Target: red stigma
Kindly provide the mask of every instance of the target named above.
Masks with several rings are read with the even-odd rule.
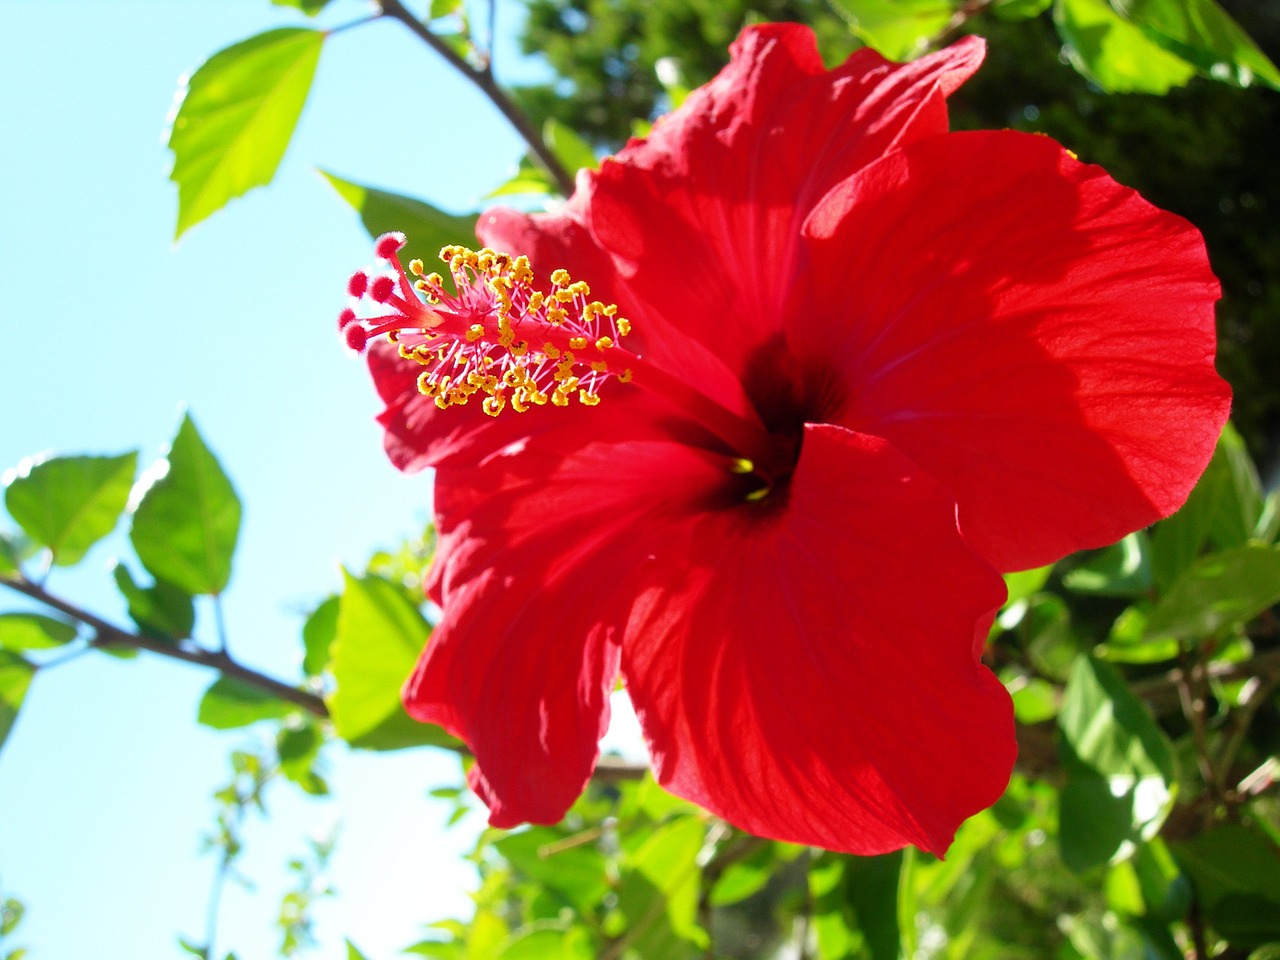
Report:
[[[375,301],[379,303],[385,303],[389,301],[395,290],[395,282],[391,277],[385,276],[379,276],[374,278],[369,286],[369,296]]]
[[[340,328],[345,342],[349,348],[358,353],[363,353],[370,335],[359,323],[351,322]]]
[[[378,257],[387,260],[393,259],[395,255],[405,244],[405,236],[400,233],[393,232],[381,235],[375,243],[375,252]]]
[[[363,296],[368,286],[368,276],[362,271],[358,271],[350,277],[347,287],[348,294],[353,297],[358,298]]]
[[[356,313],[352,309],[347,308],[340,313],[338,319],[338,328],[340,332],[345,332],[348,326],[357,321]]]

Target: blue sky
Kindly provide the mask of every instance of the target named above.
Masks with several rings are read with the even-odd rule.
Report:
[[[309,104],[274,185],[250,194],[172,244],[176,202],[162,136],[178,78],[222,46],[303,17],[262,0],[207,3],[7,0],[0,14],[0,284],[9,292],[0,311],[5,412],[0,430],[0,470],[42,451],[112,453],[140,447],[144,465],[156,459],[188,408],[246,503],[237,563],[225,602],[231,648],[242,660],[283,677],[296,676],[302,613],[339,583],[339,563],[361,564],[372,549],[416,532],[429,517],[429,478],[401,476],[385,462],[373,416],[378,407],[363,367],[340,348],[333,330],[347,274],[373,259],[356,217],[313,172],[318,165],[354,180],[417,195],[456,212],[471,209],[512,171],[522,148],[492,108],[399,26],[388,21],[341,33],[326,44]],[[194,724],[196,703],[212,675],[155,657],[122,662],[94,654],[40,673],[0,759],[0,890],[24,900],[29,910],[15,944],[30,947],[32,958],[177,956],[176,935],[201,940],[213,860],[199,851],[199,837],[213,825],[212,791],[226,781],[228,750],[253,741],[253,731],[219,735]],[[336,799],[324,804],[301,802],[285,789],[268,796],[272,819],[251,825],[245,869],[258,886],[226,893],[219,953],[235,948],[243,959],[273,955],[285,860],[340,820],[343,832],[331,879],[340,897],[320,909],[321,956],[338,956],[347,935],[372,957],[387,956],[419,938],[422,923],[466,912],[471,874],[461,858],[480,820],[446,833],[448,808],[425,791],[458,779],[452,760],[417,751],[395,757],[342,755],[330,771]],[[120,623],[126,622],[105,573],[124,541],[118,536],[95,548],[80,569],[56,572],[49,587]],[[347,23],[369,12],[360,0],[335,0],[323,23]],[[498,75],[511,77],[512,55],[502,52]],[[21,608],[14,594],[0,597],[0,611]]]

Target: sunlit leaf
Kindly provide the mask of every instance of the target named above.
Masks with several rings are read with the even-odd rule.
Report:
[[[589,144],[568,126],[552,118],[548,118],[544,125],[543,132],[544,142],[564,168],[572,174],[579,169],[595,169],[599,163]]]
[[[1006,606],[1031,596],[1044,586],[1053,570],[1053,565],[1028,570],[1005,574],[1004,578],[1007,590]]]
[[[1170,88],[1184,85],[1196,72],[1195,67],[1161,47],[1140,28],[1122,18],[1106,0],[1054,0],[1054,19],[1059,33],[1066,44],[1064,51],[1075,69],[1108,92],[1166,93]]]
[[[706,933],[697,924],[697,904],[700,874],[696,864],[696,857],[705,840],[705,828],[700,817],[684,816],[667,822],[654,830],[627,860],[618,884],[618,906],[633,936],[632,945],[638,955],[673,959],[700,956],[707,943]]]
[[[327,6],[330,0],[271,0],[272,4],[277,6],[297,8],[308,16],[315,16]]]
[[[16,653],[0,649],[0,747],[2,747],[13,726],[35,671],[35,667]]]
[[[949,0],[833,0],[833,5],[846,19],[854,33],[865,43],[891,60],[907,60],[924,52],[930,42],[945,30],[954,15],[956,6]]]
[[[1249,37],[1214,0],[1111,0],[1112,5],[1131,22],[1140,27],[1159,44],[1197,67],[1209,77],[1247,87],[1256,81],[1280,89],[1280,72]]]
[[[80,561],[90,547],[113,530],[126,505],[136,469],[137,452],[129,452],[118,456],[81,456],[55,457],[32,466],[26,474],[17,476],[6,489],[5,502],[10,514],[32,540],[50,549],[55,564],[71,565]]]
[[[1052,6],[1053,0],[994,0],[989,9],[994,16],[1001,20],[1011,21],[1031,18],[1037,16]]]
[[[0,649],[15,651],[52,648],[71,642],[79,635],[76,627],[66,621],[36,614],[18,613],[0,614]]]
[[[320,676],[328,666],[331,646],[336,635],[340,605],[338,596],[330,596],[317,606],[303,625],[302,632],[304,646],[303,673],[309,677]]]
[[[168,472],[145,493],[135,512],[130,537],[140,560],[152,576],[192,594],[217,594],[224,589],[229,579],[241,521],[241,505],[230,481],[187,414],[168,450]]]
[[[353,746],[382,751],[424,745],[456,746],[459,742],[434,725],[417,723],[404,711],[399,694],[429,636],[430,626],[417,608],[405,598],[403,590],[378,576],[358,578],[344,572],[344,585],[329,665],[337,686],[327,699],[336,733]]]
[[[563,896],[571,905],[583,914],[589,913],[609,891],[608,872],[605,858],[596,842],[589,836],[580,840],[560,829],[534,826],[522,831],[511,833],[494,842],[493,847],[518,870],[540,885]]]
[[[1123,852],[1122,846],[1152,835],[1167,814],[1173,799],[1175,773],[1172,749],[1160,728],[1113,667],[1087,656],[1079,657],[1063,695],[1058,721],[1062,735],[1061,752],[1069,779],[1061,794],[1059,838],[1064,862],[1077,873],[1101,864]]]
[[[302,28],[281,28],[258,35],[215,53],[190,76],[170,128],[168,144],[175,157],[170,179],[178,185],[179,198],[176,237],[223,207],[230,200],[271,181],[287,147],[308,94],[326,33]]]
[[[249,725],[262,720],[279,719],[299,710],[296,705],[280,699],[257,687],[231,677],[221,677],[208,688],[200,701],[197,719],[202,725],[218,729],[232,729]]]
[[[1151,589],[1153,580],[1149,561],[1147,539],[1141,531],[1127,536],[1119,542],[1098,552],[1063,576],[1063,585],[1077,592],[1107,596],[1128,597],[1141,596]]]
[[[453,215],[439,209],[424,201],[358,184],[321,169],[321,174],[345,202],[356,210],[366,231],[373,237],[389,232],[400,232],[406,236],[406,245],[400,254],[405,264],[414,259],[422,259],[429,273],[436,270],[447,275],[439,258],[441,247],[454,244],[470,245],[474,243],[477,214]]]
[[[160,639],[182,639],[190,636],[194,627],[195,611],[191,595],[169,583],[158,581],[149,587],[140,586],[124,564],[118,562],[112,572],[117,587],[126,600],[129,616],[141,631]]]
[[[1168,637],[1192,641],[1223,635],[1229,629],[1247,622],[1280,600],[1280,549],[1259,544],[1251,544],[1203,557],[1177,579],[1151,611],[1147,619],[1146,634],[1150,639]]]
[[[527,155],[521,158],[516,174],[486,195],[487,199],[513,195],[550,196],[559,194],[559,189],[548,173],[535,163]]]
[[[282,728],[277,735],[277,755],[279,759],[281,772],[291,781],[313,796],[328,794],[328,785],[315,769],[325,739],[317,723],[306,723],[300,726]]]
[[[594,951],[589,934],[582,927],[570,927],[566,929],[542,928],[529,930],[518,934],[509,939],[495,955],[495,960],[592,960],[599,955]]]

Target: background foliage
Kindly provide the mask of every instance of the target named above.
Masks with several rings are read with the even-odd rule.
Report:
[[[438,0],[416,15],[397,2],[380,3],[375,15],[397,20],[496,102],[530,146],[526,163],[493,194],[531,207],[564,193],[574,172],[646,127],[725,63],[727,44],[746,21],[792,18],[813,24],[830,63],[862,43],[904,59],[971,31],[989,38],[989,62],[953,102],[954,125],[1043,131],[1202,229],[1226,294],[1220,308],[1221,368],[1236,390],[1234,420],[1196,491],[1179,514],[1114,546],[1009,577],[1010,599],[993,630],[990,659],[1015,698],[1021,759],[1006,796],[964,825],[945,861],[912,851],[872,859],[837,855],[750,837],[660,790],[639,765],[609,761],[561,825],[481,833],[472,855],[480,875],[471,916],[436,921],[408,955],[448,958],[631,957],[978,957],[1143,958],[1280,957],[1280,802],[1274,785],[1280,748],[1280,546],[1280,498],[1266,488],[1280,426],[1280,236],[1276,231],[1280,16],[1266,0],[1050,0],[790,0],[763,4],[617,0],[530,0],[521,43],[549,63],[550,82],[506,91],[493,75],[490,7]],[[262,811],[267,785],[280,782],[319,799],[327,793],[326,752],[336,740],[373,752],[418,747],[456,753],[460,784],[437,792],[458,820],[472,801],[460,785],[467,759],[459,742],[404,715],[397,690],[432,627],[419,587],[433,548],[429,529],[349,572],[300,626],[301,675],[277,680],[229,655],[221,609],[238,547],[242,500],[223,466],[189,416],[160,464],[139,475],[137,452],[26,461],[9,474],[0,544],[0,583],[25,597],[0,616],[0,743],[9,733],[37,674],[83,652],[127,658],[143,651],[211,668],[197,721],[216,730],[264,732],[253,750],[234,749],[207,843],[218,864],[205,940],[181,943],[191,955],[214,957],[220,886],[236,874],[246,819]],[[170,134],[180,234],[277,173],[326,47],[363,20],[320,29],[311,18],[356,14],[344,0],[274,0],[294,23],[216,52],[192,77]],[[326,173],[371,234],[400,228],[425,260],[445,242],[466,238],[475,219]],[[121,525],[135,550],[110,573],[130,621],[113,624],[56,592],[60,573]],[[314,947],[311,910],[329,894],[323,875],[335,841],[328,837],[288,864],[297,885],[281,902],[279,955],[295,957]],[[20,958],[22,904],[0,897],[0,958]]]

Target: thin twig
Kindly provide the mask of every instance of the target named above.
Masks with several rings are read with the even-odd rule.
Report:
[[[574,178],[549,148],[521,110],[501,88],[488,67],[478,69],[473,67],[412,14],[399,0],[377,0],[384,15],[400,22],[404,25],[450,65],[483,92],[526,143],[535,159],[552,178],[565,197],[570,195],[574,188]]]
[[[320,718],[328,718],[328,710],[321,697],[259,672],[236,661],[226,651],[212,651],[179,642],[159,640],[123,629],[48,592],[41,586],[20,577],[0,576],[0,584],[25,595],[50,608],[58,611],[92,630],[94,634],[91,645],[96,647],[119,646],[138,649],[216,670],[226,677],[243,682],[277,698],[294,704]]]

